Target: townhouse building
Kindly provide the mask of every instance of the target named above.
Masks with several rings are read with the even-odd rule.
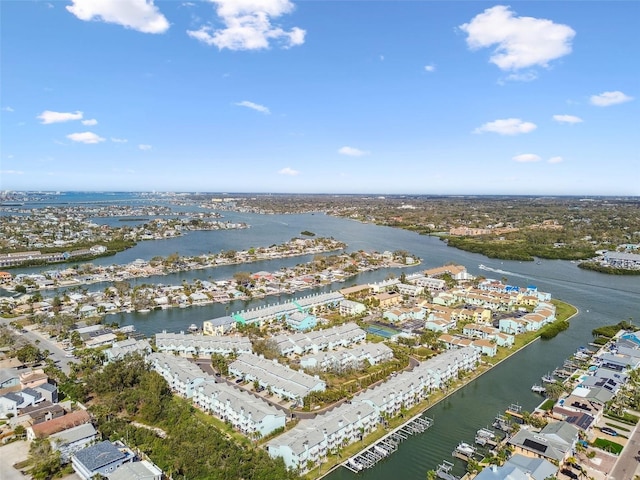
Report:
[[[338,351],[321,352],[316,354],[306,355],[300,358],[300,366],[305,370],[340,371],[350,368],[358,368],[364,365],[373,365],[393,359],[393,351],[388,347],[380,342],[375,344],[365,344],[351,347]]]
[[[257,398],[247,391],[237,389],[224,383],[216,383],[212,380],[199,385],[194,393],[193,402],[206,412],[211,414],[230,424],[236,429],[250,438],[258,438],[266,436],[276,430],[285,426],[286,420],[285,412],[274,407],[260,398]]]
[[[155,343],[159,352],[175,352],[183,356],[192,355],[205,357],[209,357],[214,354],[228,355],[232,353],[248,353],[252,352],[252,344],[248,337],[238,336],[224,336],[220,337],[214,336],[196,335],[180,333],[167,333],[164,331],[161,333],[157,333],[155,337]]]
[[[152,350],[150,345],[146,339],[137,340],[132,338],[117,342],[114,342],[111,348],[105,350],[106,362],[109,363],[123,358],[128,355],[137,354],[144,356],[148,355]]]
[[[165,379],[172,390],[184,398],[192,398],[197,386],[206,381],[208,376],[196,365],[183,358],[163,353],[152,353],[147,357],[151,367]]]
[[[300,355],[311,353],[317,353],[322,350],[333,350],[340,347],[345,348],[357,343],[364,342],[366,338],[366,332],[353,322],[348,323],[330,328],[302,333],[288,334],[284,334],[272,337],[277,346],[279,353],[286,356],[290,356],[295,354]]]
[[[229,365],[229,374],[243,379],[247,381],[257,381],[263,388],[270,388],[272,392],[283,398],[300,401],[312,391],[325,391],[326,383],[317,376],[312,376],[299,372],[279,363],[275,360],[268,360],[260,356],[246,353],[241,355]]]
[[[374,408],[362,402],[353,401],[341,405],[313,419],[301,420],[294,428],[271,440],[265,445],[270,457],[282,457],[287,468],[305,473],[320,463],[324,461],[329,453],[336,453],[343,447],[357,441],[376,427],[378,418],[378,414]]]

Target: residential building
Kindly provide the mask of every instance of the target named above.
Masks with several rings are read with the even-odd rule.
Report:
[[[362,314],[366,312],[367,308],[364,304],[354,301],[345,299],[340,302],[339,307],[339,312],[341,316],[353,316]]]
[[[163,477],[162,470],[150,461],[143,460],[141,461],[135,461],[123,464],[117,467],[115,471],[108,476],[109,480],[161,480]]]
[[[124,358],[127,355],[134,354],[138,354],[145,356],[151,353],[151,347],[146,339],[136,340],[132,338],[113,343],[112,347],[106,350],[105,351],[106,358],[108,363]]]
[[[539,458],[544,458],[552,462],[562,463],[571,455],[578,439],[578,428],[565,421],[548,423],[541,431],[537,433],[526,429],[522,429],[509,439],[507,443],[514,448],[515,453],[530,457]]]
[[[114,472],[122,464],[133,461],[134,457],[133,452],[120,443],[114,443],[106,440],[91,446],[80,450],[72,456],[72,466],[74,470],[82,480],[88,480],[93,478],[98,475],[104,476],[108,476]]]
[[[86,423],[62,431],[51,435],[48,438],[54,451],[60,451],[61,459],[64,463],[68,462],[75,453],[85,448],[95,441],[99,435],[91,423]]]
[[[232,353],[248,353],[252,352],[252,347],[251,342],[248,337],[236,336],[223,336],[195,335],[180,333],[166,333],[166,331],[161,333],[157,333],[155,337],[156,346],[159,352],[174,352],[184,356],[200,356],[208,358],[214,353],[224,355],[228,355]]]
[[[163,353],[152,353],[147,357],[153,369],[161,375],[167,382],[172,390],[184,398],[192,398],[195,392],[196,387],[207,380],[208,375],[203,372],[198,366],[184,358]]]
[[[205,411],[229,423],[236,429],[251,438],[258,438],[266,436],[280,428],[284,428],[286,421],[286,413],[274,407],[265,401],[244,390],[238,389],[224,383],[217,383],[210,381],[199,385],[194,393],[193,402]]]
[[[233,317],[229,316],[222,316],[224,317],[219,317],[209,320],[203,322],[203,335],[222,336],[227,334],[235,330],[236,326],[236,321]]]
[[[275,360],[270,360],[251,354],[242,354],[229,365],[229,374],[243,379],[247,381],[257,381],[263,388],[270,388],[272,392],[284,398],[295,400],[301,400],[312,391],[325,391],[326,383],[318,377],[299,372],[279,363]]]
[[[381,343],[373,343],[349,347],[336,351],[321,352],[316,354],[306,355],[300,358],[300,366],[306,370],[335,371],[342,371],[351,368],[359,368],[366,364],[373,365],[393,359],[393,351],[388,347]]]

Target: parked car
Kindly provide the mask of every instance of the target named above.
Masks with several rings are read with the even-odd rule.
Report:
[[[617,434],[616,430],[613,429],[608,427],[605,427],[601,428],[601,430],[602,432],[612,436],[617,436]]]
[[[564,468],[566,469],[562,469],[561,472],[564,476],[565,475],[573,480],[577,480],[579,477],[578,475],[571,470]]]

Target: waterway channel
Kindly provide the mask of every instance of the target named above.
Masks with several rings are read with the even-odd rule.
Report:
[[[425,415],[435,420],[434,425],[423,434],[414,436],[401,444],[397,452],[371,469],[357,474],[340,467],[328,476],[328,480],[340,480],[358,477],[369,480],[399,477],[403,479],[424,479],[427,470],[434,469],[444,460],[452,461],[451,453],[460,441],[473,442],[475,431],[482,427],[490,427],[495,415],[512,403],[518,403],[526,410],[532,410],[542,398],[530,391],[531,384],[540,383],[540,377],[559,365],[579,347],[590,343],[592,328],[630,319],[640,323],[640,277],[611,276],[579,269],[576,264],[565,261],[524,262],[491,260],[485,257],[451,248],[435,237],[422,236],[411,232],[331,217],[320,213],[295,215],[265,215],[224,212],[224,220],[245,222],[251,226],[248,230],[195,232],[176,239],[142,242],[130,250],[91,262],[95,264],[123,264],[139,258],[148,259],[158,255],[165,256],[175,252],[187,255],[278,244],[300,235],[301,230],[310,230],[318,236],[333,237],[348,244],[347,250],[405,250],[421,258],[422,265],[404,270],[408,273],[452,262],[465,265],[472,274],[506,280],[511,284],[521,286],[533,285],[559,299],[575,305],[580,311],[572,320],[570,328],[550,341],[537,341],[427,411]],[[287,296],[244,302],[235,302],[229,305],[217,304],[193,308],[160,310],[144,314],[135,313],[114,315],[106,320],[134,326],[143,334],[150,335],[163,330],[172,331],[186,330],[189,325],[246,308],[286,300]],[[308,256],[250,264],[218,268],[136,280],[145,283],[179,284],[184,279],[230,278],[235,271],[275,270],[307,261]],[[391,273],[399,275],[399,271],[380,270],[365,273],[332,287],[339,288],[349,285],[381,280]],[[480,263],[499,272],[479,270]],[[462,474],[462,464],[457,462],[455,474]],[[291,296],[307,295],[315,291],[305,291]],[[38,268],[13,271],[42,271]],[[104,288],[103,284],[91,288]]]

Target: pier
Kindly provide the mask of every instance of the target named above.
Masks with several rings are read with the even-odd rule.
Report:
[[[443,461],[437,468],[436,473],[437,477],[443,480],[459,480],[459,478],[450,473],[453,466],[453,463],[447,461]]]
[[[484,428],[480,428],[477,432],[474,440],[476,444],[483,446],[496,447],[498,443],[495,432]]]
[[[342,466],[355,473],[372,467],[376,464],[396,451],[400,443],[413,435],[425,432],[429,427],[433,425],[433,419],[418,415],[386,435],[379,440],[343,462]]]

